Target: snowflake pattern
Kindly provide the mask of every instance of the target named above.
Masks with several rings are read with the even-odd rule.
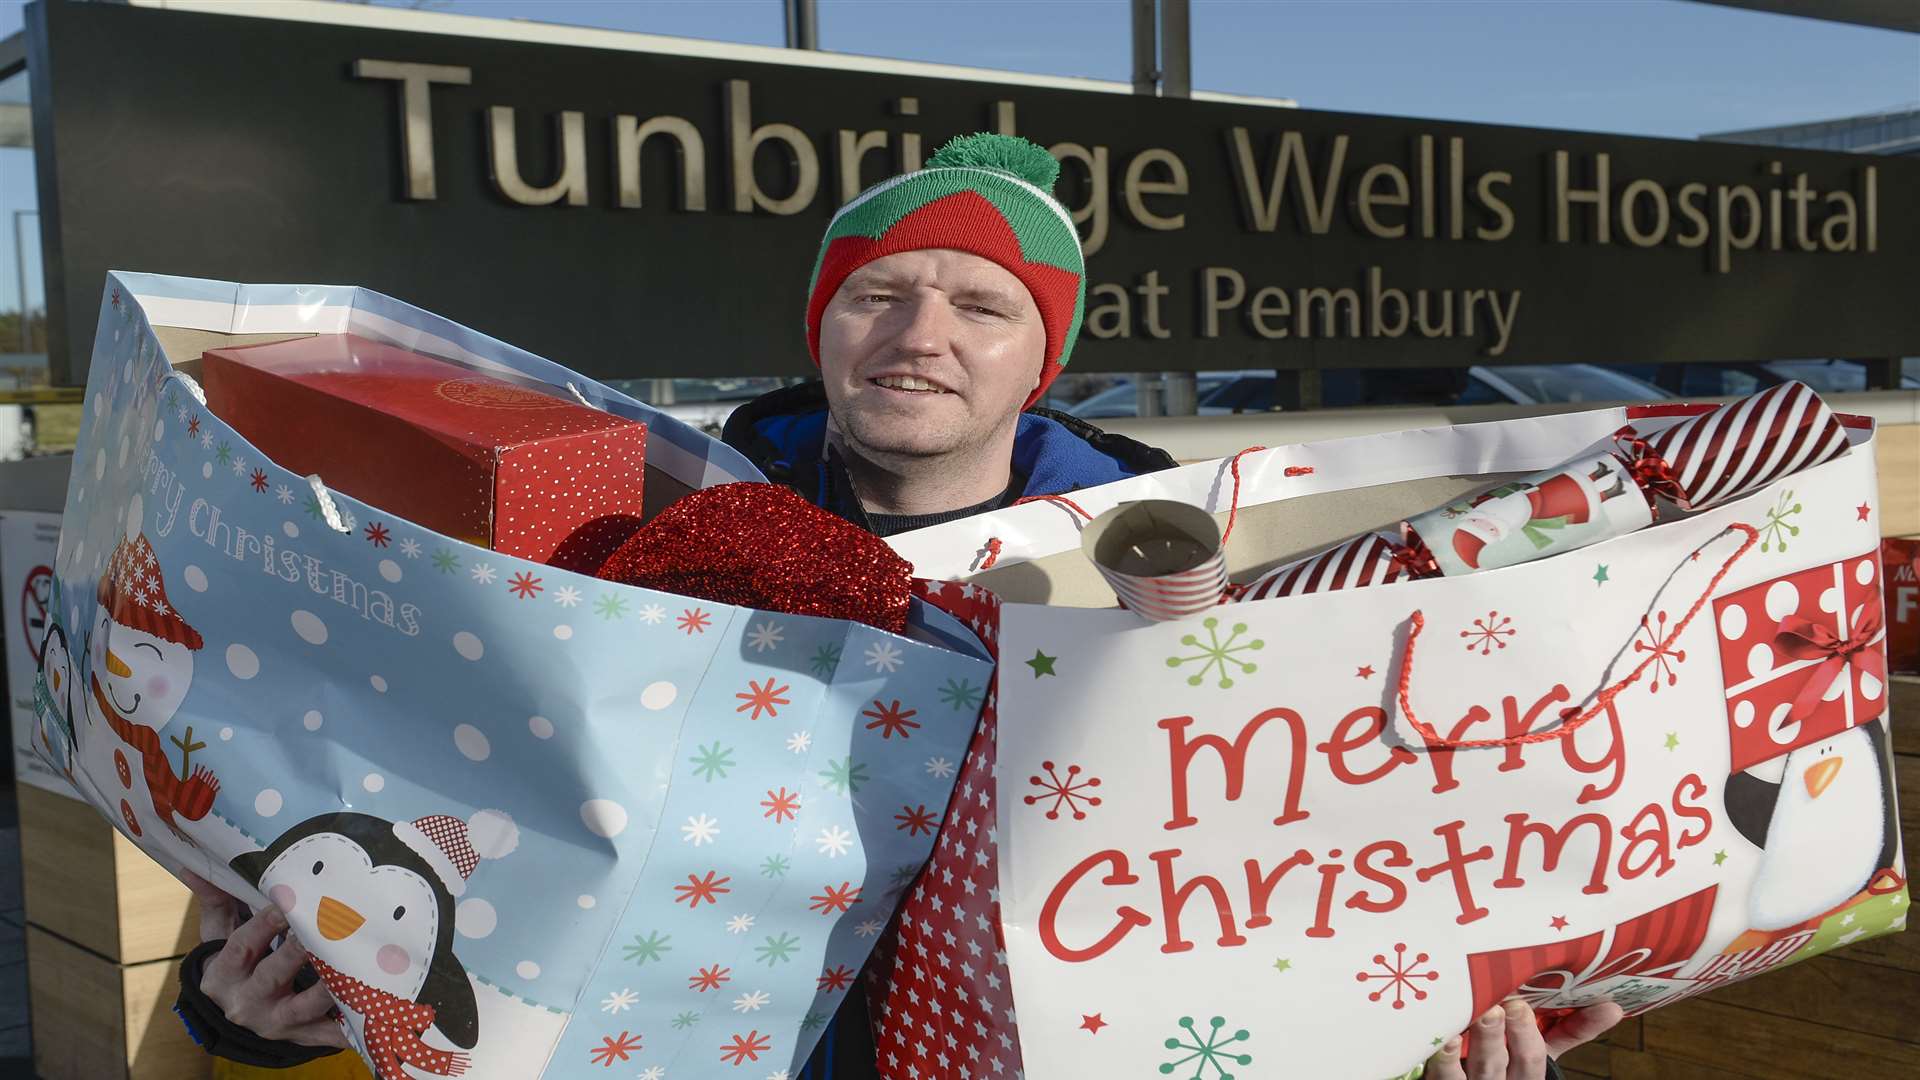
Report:
[[[791,701],[783,696],[792,688],[788,685],[776,685],[776,680],[769,676],[763,685],[750,679],[749,690],[734,695],[744,703],[735,708],[737,713],[752,711],[748,719],[759,720],[763,711],[769,716],[778,716],[778,707],[790,705]]]
[[[762,876],[773,878],[783,877],[791,865],[790,859],[780,855],[769,855],[762,863],[760,869]]]
[[[811,733],[806,731],[798,731],[791,734],[786,741],[786,748],[791,752],[797,754],[805,753],[809,750],[812,739]]]
[[[377,548],[384,548],[388,546],[390,541],[390,530],[383,524],[379,522],[369,522],[364,531],[365,537],[369,544]]]
[[[1793,499],[1793,491],[1783,489],[1774,507],[1766,511],[1766,517],[1760,531],[1762,540],[1760,547],[1763,554],[1773,550],[1783,553],[1787,550],[1787,538],[1798,536],[1801,530],[1799,526],[1791,523],[1788,519],[1802,512],[1802,505]]]
[[[1663,610],[1657,612],[1657,625],[1651,625],[1646,617],[1642,615],[1639,632],[1647,637],[1643,642],[1637,636],[1633,646],[1636,653],[1650,653],[1656,675],[1650,682],[1652,692],[1657,693],[1661,685],[1661,676],[1665,677],[1666,685],[1671,686],[1677,683],[1676,665],[1685,662],[1686,650],[1673,648],[1671,643],[1667,642],[1667,613]]]
[[[1499,616],[1497,611],[1490,611],[1485,618],[1476,618],[1470,628],[1459,631],[1459,636],[1466,640],[1466,649],[1470,652],[1478,649],[1482,656],[1489,655],[1495,648],[1504,649],[1508,644],[1506,639],[1517,635],[1517,630],[1513,627],[1511,618]]]
[[[1101,805],[1101,797],[1086,794],[1086,789],[1100,786],[1101,781],[1098,777],[1078,778],[1082,770],[1078,765],[1070,765],[1064,778],[1057,773],[1054,761],[1043,761],[1042,765],[1047,777],[1030,776],[1029,784],[1042,789],[1042,793],[1024,796],[1024,802],[1031,806],[1051,798],[1053,802],[1044,815],[1050,820],[1057,820],[1063,803],[1070,811],[1074,820],[1082,820],[1087,816],[1080,804],[1091,807]]]
[[[614,594],[603,594],[596,598],[593,612],[608,621],[624,618],[627,612],[625,598]]]
[[[903,806],[901,813],[893,815],[900,824],[895,829],[907,831],[910,836],[933,832],[939,822],[938,817],[923,804],[916,806]]]
[[[264,470],[254,469],[250,478],[250,484],[257,493],[265,493],[269,485],[268,479]]]
[[[842,646],[835,644],[821,645],[809,662],[809,668],[820,679],[831,679],[835,673],[841,658]]]
[[[716,740],[711,746],[699,746],[697,755],[688,760],[694,765],[693,774],[710,783],[716,779],[725,779],[729,770],[736,765],[732,757],[733,751]]]
[[[848,853],[854,836],[841,826],[835,825],[821,830],[815,840],[818,852],[831,858],[837,858]]]
[[[437,549],[431,560],[435,568],[440,572],[450,574],[456,572],[460,565],[460,560],[452,551],[445,549]]]
[[[764,652],[771,649],[776,649],[783,639],[783,630],[771,620],[751,626],[747,636],[747,644],[757,652]]]
[[[760,1035],[756,1029],[743,1036],[734,1033],[732,1043],[722,1046],[721,1061],[737,1066],[747,1061],[758,1061],[760,1053],[768,1051],[771,1044],[770,1037]]]
[[[601,1045],[590,1052],[590,1061],[610,1068],[616,1061],[623,1062],[629,1060],[630,1053],[641,1049],[641,1037],[622,1030],[617,1038],[610,1036],[603,1036]]]
[[[788,791],[783,785],[777,791],[771,790],[766,791],[767,798],[761,801],[761,805],[766,808],[763,817],[772,819],[776,824],[794,819],[801,806],[798,793]]]
[[[701,878],[689,873],[686,884],[675,884],[672,889],[679,894],[674,898],[674,902],[688,902],[690,909],[697,909],[701,901],[717,905],[719,895],[733,891],[725,885],[731,881],[731,877],[718,877],[717,871],[709,870]]]
[[[689,977],[689,989],[702,993],[718,988],[731,980],[730,969],[716,964],[709,967],[697,968],[695,975]]]
[[[896,672],[904,662],[897,647],[892,642],[880,641],[869,646],[864,655],[864,663],[876,672],[890,674]]]
[[[854,763],[851,757],[839,759],[830,759],[827,768],[821,771],[820,775],[824,787],[837,794],[856,794],[860,785],[868,781],[866,763]]]
[[[828,916],[843,914],[850,910],[851,906],[860,902],[861,887],[843,881],[840,886],[824,885],[821,893],[811,895],[809,909]]]
[[[655,931],[647,933],[644,937],[636,933],[633,942],[623,947],[625,960],[643,966],[650,961],[660,961],[664,952],[671,951],[670,936]]]
[[[867,730],[880,729],[884,740],[897,733],[904,740],[910,737],[910,729],[917,729],[922,726],[909,718],[918,714],[916,709],[901,709],[901,700],[895,699],[888,706],[877,700],[873,701],[874,709],[864,710],[861,715],[872,720],[866,726]]]
[[[280,504],[285,505],[290,505],[293,500],[293,493],[290,487],[284,483],[275,487],[275,497]]]
[[[981,697],[982,690],[966,680],[948,679],[938,691],[942,703],[949,704],[956,711],[970,711],[978,708]]]
[[[1245,623],[1235,623],[1231,632],[1223,641],[1218,632],[1219,619],[1209,616],[1201,623],[1208,640],[1203,643],[1196,634],[1182,635],[1181,644],[1201,650],[1193,656],[1167,657],[1167,666],[1177,669],[1190,662],[1200,662],[1201,666],[1187,678],[1188,685],[1199,686],[1217,666],[1219,672],[1218,687],[1225,690],[1235,684],[1231,673],[1253,674],[1258,666],[1235,655],[1240,652],[1261,650],[1264,646],[1263,640],[1255,638],[1242,642],[1239,637],[1249,629]]]
[[[1414,1000],[1424,1000],[1429,994],[1414,984],[1417,980],[1436,981],[1439,977],[1437,971],[1417,971],[1419,967],[1429,961],[1429,955],[1420,951],[1410,964],[1405,957],[1405,943],[1395,943],[1394,958],[1391,962],[1382,954],[1375,954],[1373,961],[1377,968],[1358,972],[1355,979],[1363,984],[1377,979],[1387,984],[1368,995],[1368,1001],[1379,1002],[1390,990],[1393,994],[1392,1008],[1398,1010],[1404,1008],[1406,994],[1410,992]]]
[[[938,778],[944,778],[954,775],[955,765],[943,757],[936,757],[928,760],[925,765],[925,770],[928,775]]]
[[[1208,1030],[1204,1035],[1196,1029],[1193,1017],[1180,1017],[1179,1026],[1185,1033],[1185,1038],[1168,1037],[1163,1044],[1167,1050],[1192,1051],[1171,1062],[1160,1064],[1159,1071],[1164,1075],[1169,1075],[1192,1063],[1194,1070],[1187,1080],[1207,1080],[1209,1068],[1215,1080],[1232,1080],[1233,1074],[1227,1071],[1226,1064],[1250,1065],[1253,1059],[1251,1054],[1230,1052],[1227,1048],[1250,1039],[1250,1032],[1239,1028],[1229,1038],[1224,1032],[1225,1019],[1217,1016],[1211,1019]]]
[[[677,620],[677,628],[682,630],[690,636],[696,633],[704,633],[709,626],[711,621],[710,615],[698,607],[684,610],[682,615]]]
[[[408,559],[417,559],[421,552],[422,548],[419,542],[411,538],[403,538],[399,544],[399,552]]]
[[[856,925],[854,932],[859,937],[864,939],[874,937],[884,928],[884,924],[877,920],[867,920]]]
[[[845,965],[836,965],[825,970],[817,979],[817,990],[823,993],[831,993],[844,991],[850,986],[855,973],[854,969]]]
[[[726,927],[728,933],[737,935],[744,933],[752,928],[756,920],[755,915],[735,915],[727,920]]]
[[[582,601],[582,595],[579,590],[571,586],[561,586],[554,591],[552,599],[555,603],[563,607],[570,608],[577,606]]]
[[[520,599],[532,599],[543,590],[542,579],[528,572],[523,571],[514,575],[509,579],[508,589]]]
[[[790,962],[800,943],[800,939],[795,935],[784,933],[777,936],[769,936],[763,945],[755,947],[756,962],[764,962],[771,968],[782,962]]]
[[[469,575],[476,584],[488,585],[493,583],[497,575],[496,571],[487,563],[475,563],[469,570]]]
[[[677,1030],[683,1030],[698,1024],[701,1018],[701,1014],[694,1011],[687,1011],[675,1015],[670,1022],[672,1027]]]
[[[697,847],[714,842],[720,831],[717,820],[703,813],[693,817],[689,817],[681,829],[683,833],[683,842],[688,842]]]
[[[639,1000],[639,994],[629,988],[624,988],[608,995],[600,1004],[601,1010],[613,1015],[629,1009]]]
[[[755,990],[735,998],[732,1003],[732,1009],[737,1012],[746,1013],[757,1011],[770,1003],[771,997],[767,992]]]
[[[637,1080],[664,1080],[665,1076],[665,1071],[664,1067],[657,1065],[653,1065],[644,1070],[638,1075]]]

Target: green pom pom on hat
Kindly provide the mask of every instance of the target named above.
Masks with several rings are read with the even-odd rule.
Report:
[[[1047,332],[1040,380],[1026,405],[1038,400],[1068,360],[1084,317],[1086,288],[1084,258],[1072,217],[1050,193],[1060,165],[1046,149],[1019,137],[983,133],[957,137],[941,147],[920,170],[876,184],[842,207],[826,230],[810,284],[806,324],[810,354],[820,363],[820,328],[825,309],[848,275],[866,263],[899,252],[934,249],[961,250],[995,262],[1018,278],[1031,294]]]

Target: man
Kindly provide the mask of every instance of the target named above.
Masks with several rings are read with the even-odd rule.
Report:
[[[1033,406],[1067,362],[1084,313],[1085,267],[1071,216],[1049,195],[1058,167],[1047,151],[1016,137],[977,135],[955,140],[930,159],[925,169],[871,187],[834,216],[816,261],[806,314],[807,339],[822,381],[773,392],[736,411],[722,435],[776,481],[876,534],[889,535],[993,510],[1024,496],[1058,494],[1173,466],[1168,454]],[[241,1060],[297,1062],[345,1044],[337,1027],[324,1018],[330,1003],[320,985],[297,991],[293,978],[305,959],[297,941],[269,950],[285,923],[272,908],[247,920],[235,901],[205,882],[192,883],[201,900],[203,945],[183,961],[181,1015],[213,1052]],[[1618,1009],[1575,1014],[1555,1040],[1543,1039],[1523,1004],[1492,1011],[1476,1029],[1475,1059],[1462,1070],[1457,1039],[1434,1057],[1428,1074],[1441,1080],[1540,1080],[1549,1073],[1548,1046],[1562,1050],[1599,1034],[1618,1019]],[[851,994],[798,1080],[868,1080],[878,1075],[864,995]]]

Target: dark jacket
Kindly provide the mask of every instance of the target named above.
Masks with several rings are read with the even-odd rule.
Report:
[[[855,498],[838,454],[826,452],[827,402],[823,385],[815,381],[767,393],[736,410],[725,424],[721,439],[748,457],[770,480],[790,487],[817,505],[882,536],[898,529],[879,528]],[[1000,505],[1019,497],[1061,494],[1175,466],[1175,460],[1166,452],[1097,428],[1076,417],[1046,409],[1032,409],[1019,416],[1012,462],[1014,482]],[[995,507],[988,506],[931,516],[915,525],[933,524]]]

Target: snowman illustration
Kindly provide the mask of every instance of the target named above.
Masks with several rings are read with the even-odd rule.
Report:
[[[1899,885],[1895,864],[1899,841],[1890,764],[1884,753],[1885,740],[1880,719],[1809,745],[1730,777],[1724,795],[1730,823],[1762,853],[1749,893],[1747,918],[1750,929],[1724,951],[1731,953],[1755,948],[1805,929],[1817,928],[1825,918],[1874,894],[1894,891]]]
[[[40,665],[35,679],[34,694],[37,718],[36,731],[42,754],[49,764],[73,781],[73,761],[79,747],[74,727],[72,659],[66,633],[57,620],[49,620],[48,630],[42,644]]]
[[[309,818],[280,835],[267,849],[234,857],[230,866],[285,914],[293,934],[309,947],[311,963],[342,1008],[340,1021],[381,1080],[409,1080],[421,1076],[459,1076],[466,1072],[480,1032],[480,1011],[471,981],[452,949],[456,901],[480,860],[504,857],[518,845],[518,829],[506,813],[483,809],[465,821],[442,813],[399,823],[359,812],[335,812]]]
[[[1597,500],[1591,499],[1585,486],[1575,476],[1563,471],[1538,484],[1522,483],[1499,486],[1475,498],[1455,525],[1451,542],[1455,553],[1469,568],[1480,569],[1483,550],[1518,533],[1526,536],[1537,550],[1552,546],[1550,531],[1589,522],[1600,504],[1626,493],[1628,480],[1620,469],[1610,458],[1602,458],[1584,475],[1597,491]],[[1601,487],[1611,477],[1611,485]]]
[[[195,653],[203,647],[203,638],[171,606],[153,549],[142,533],[118,544],[97,588],[98,611],[88,648],[88,684],[83,695],[89,727],[81,750],[82,768],[109,809],[117,802],[120,815],[134,839],[147,835],[154,820],[191,846],[182,823],[201,821],[212,808],[220,784],[208,768],[190,763],[195,744],[190,726],[180,739],[163,735],[192,683]],[[169,752],[169,743],[181,750],[178,770]]]

